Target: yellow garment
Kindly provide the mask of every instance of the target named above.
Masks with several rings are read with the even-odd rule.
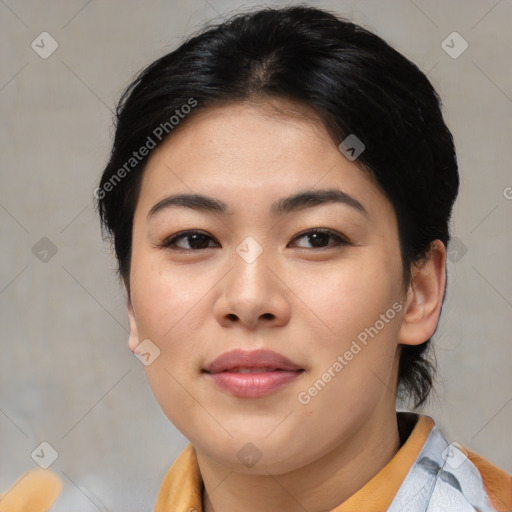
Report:
[[[417,421],[408,438],[388,464],[383,468],[358,491],[343,503],[331,512],[385,512],[390,506],[398,490],[421,451],[435,423],[429,416],[417,415]],[[167,473],[162,483],[155,508],[155,512],[169,512],[169,510],[180,510],[194,512],[203,512],[202,499],[203,482],[200,473],[193,444],[188,444]],[[512,482],[509,475],[472,452],[463,450],[481,474],[485,487],[493,506],[500,512],[512,512]]]
[[[63,486],[62,482],[54,472],[48,469],[45,470],[37,468],[22,475],[7,491],[0,495],[0,512],[47,512],[51,508],[61,491]]]

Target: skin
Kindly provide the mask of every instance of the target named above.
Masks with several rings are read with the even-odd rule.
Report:
[[[151,339],[161,353],[145,370],[156,398],[168,418],[194,445],[206,491],[203,496],[205,512],[299,511],[324,512],[341,505],[388,462],[400,448],[395,409],[399,345],[423,343],[436,329],[445,283],[445,247],[437,240],[424,264],[413,267],[411,286],[404,288],[396,217],[391,203],[369,175],[345,157],[312,111],[281,99],[210,106],[185,120],[153,154],[147,164],[134,217],[128,304],[131,351],[144,339]],[[201,370],[219,355],[236,347],[248,350],[267,348],[283,354],[306,371],[271,395],[263,398],[237,398],[218,389]],[[298,394],[308,390],[365,329],[372,325],[395,304],[403,307],[308,404],[299,403]],[[270,211],[270,204],[293,193],[336,187],[363,204],[366,214],[347,204],[328,203],[277,216]],[[165,209],[148,218],[151,208],[166,196],[179,193],[196,193],[215,197],[230,206],[229,216],[179,206]],[[202,240],[206,249],[191,249],[191,238],[181,238],[175,247],[160,247],[171,235],[193,228],[212,238]],[[263,251],[253,263],[247,263],[235,250],[249,234],[258,242]],[[320,237],[320,249],[304,231],[324,227],[351,240],[338,246],[332,237]],[[236,455],[247,442],[256,446],[262,457],[249,468]]]

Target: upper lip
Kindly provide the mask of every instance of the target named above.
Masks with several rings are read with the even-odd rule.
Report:
[[[303,370],[299,366],[286,357],[273,351],[261,349],[261,350],[246,351],[239,349],[223,353],[204,369],[209,373],[217,373],[238,368],[267,368],[292,371]]]

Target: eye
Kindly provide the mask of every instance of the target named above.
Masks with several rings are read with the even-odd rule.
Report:
[[[190,230],[188,231],[180,232],[168,238],[158,245],[160,247],[181,250],[200,250],[209,248],[209,241],[213,241],[213,238],[203,232],[195,230]],[[188,247],[179,244],[183,239],[188,246]]]
[[[313,229],[296,236],[293,240],[307,239],[311,243],[313,247],[298,246],[302,248],[310,248],[327,249],[332,247],[336,247],[344,245],[350,245],[350,241],[345,237],[340,234],[328,229]],[[328,243],[329,239],[333,239],[334,243]]]
[[[188,230],[176,234],[164,240],[158,247],[166,248],[174,250],[194,251],[198,251],[214,247],[209,243],[212,241],[216,243],[212,237],[205,233],[197,230]],[[312,249],[326,249],[346,245],[350,245],[350,241],[347,238],[340,234],[328,229],[315,228],[297,235],[292,241],[303,239],[307,239],[312,246],[311,248],[303,245],[297,245],[301,248]],[[330,238],[334,241],[329,243]]]

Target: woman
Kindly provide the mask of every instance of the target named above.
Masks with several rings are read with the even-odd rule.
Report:
[[[155,511],[388,511],[503,511],[512,509],[512,482],[510,476],[457,443],[449,443],[429,416],[395,411],[397,395],[423,405],[431,392],[434,369],[427,353],[438,322],[446,286],[446,246],[449,240],[449,222],[459,183],[453,139],[441,116],[440,99],[423,72],[376,35],[324,11],[303,6],[255,11],[206,29],[145,69],[121,97],[112,154],[95,194],[104,228],[113,242],[127,296],[130,331],[129,347],[144,363],[150,385],[165,414],[191,442],[164,477]]]

